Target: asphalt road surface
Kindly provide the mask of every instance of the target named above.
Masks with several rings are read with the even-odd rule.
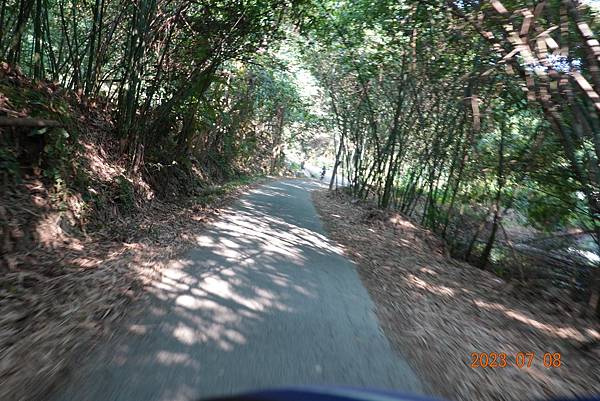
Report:
[[[343,385],[400,390],[413,393],[423,393],[421,383],[401,356],[392,350],[379,325],[374,312],[374,305],[360,280],[355,267],[326,236],[310,197],[310,191],[320,185],[313,180],[288,180],[269,183],[245,195],[197,236],[198,246],[166,270],[164,280],[153,288],[148,306],[128,322],[121,333],[90,357],[53,399],[63,401],[178,401],[230,394],[246,390],[294,385]]]

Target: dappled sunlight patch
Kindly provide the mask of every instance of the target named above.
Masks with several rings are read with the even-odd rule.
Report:
[[[474,303],[481,308],[491,309],[500,311],[508,317],[537,329],[541,330],[555,337],[560,338],[569,339],[582,342],[586,340],[585,336],[577,329],[571,326],[558,327],[554,325],[542,323],[535,319],[527,316],[523,313],[497,303],[489,303],[478,300],[475,300]]]
[[[217,277],[208,277],[202,282],[197,287],[207,295],[216,295],[220,298],[231,301],[248,309],[254,311],[262,312],[268,309],[288,310],[288,307],[278,301],[276,296],[271,292],[259,287],[254,288],[254,297],[249,297],[248,295],[239,293],[235,290],[235,286],[224,280]],[[250,283],[243,283],[246,285],[250,285]]]
[[[279,286],[284,288],[289,286],[289,281],[286,279],[279,277],[273,277],[273,283],[274,283]]]
[[[438,272],[433,269],[426,267],[422,267],[418,269],[421,272],[430,275],[438,275]]]
[[[177,327],[173,331],[173,336],[182,343],[188,345],[192,345],[198,340],[198,336],[196,334],[195,330],[188,326],[180,322]]]
[[[276,254],[283,256],[291,257],[297,264],[302,265],[304,261],[304,259],[299,252],[295,251],[289,247],[284,245],[282,241],[274,237],[270,242],[266,243],[261,246],[261,249],[267,252],[267,253]]]
[[[241,324],[241,318],[240,314],[233,310],[223,306],[214,301],[197,299],[197,302],[202,314],[184,314],[178,313],[177,323],[170,334],[180,343],[186,346],[192,346],[200,344],[209,344],[225,351],[231,351],[234,346],[239,346],[246,343],[246,338],[237,327]],[[210,312],[214,315],[209,318],[203,318],[203,316]]]
[[[262,188],[251,191],[252,194],[264,196],[269,197],[289,197],[290,195],[281,191],[281,190],[273,186],[263,186]]]
[[[232,295],[231,284],[227,281],[217,277],[208,277],[201,283],[199,287],[206,292],[215,294],[223,297]]]
[[[212,237],[202,234],[204,235],[199,235],[195,237],[196,241],[196,242],[199,246],[208,247],[213,246],[214,244],[214,240]]]
[[[227,238],[212,238],[206,235],[198,239],[203,246],[215,249],[215,253],[230,260],[234,260],[245,256],[242,251],[236,251],[248,246],[248,241],[252,244],[256,244],[266,255],[279,256],[294,260],[300,266],[306,261],[299,247],[305,246],[332,253],[342,254],[341,250],[321,234],[298,226],[284,220],[284,219],[266,215],[260,212],[248,212],[238,213],[229,211],[226,217],[213,225],[217,230],[227,233]],[[251,263],[251,257],[243,263]],[[244,244],[240,243],[240,238],[244,238]]]
[[[307,297],[316,298],[316,296],[314,292],[312,292],[305,288],[299,285],[292,285],[292,288],[299,293]]]
[[[189,290],[187,289],[191,288],[186,284],[176,280],[174,280],[168,277],[164,277],[161,283],[159,283],[160,287],[158,287],[172,292]]]
[[[202,310],[204,314],[211,313],[215,322],[236,321],[240,319],[236,312],[220,304],[217,300],[221,300],[235,304],[250,312],[263,312],[270,309],[277,310],[290,310],[285,304],[279,301],[277,296],[270,291],[250,284],[238,276],[233,268],[220,270],[218,275],[208,275],[199,282],[194,281],[193,288],[184,283],[192,280],[188,274],[177,270],[170,270],[165,273],[163,279],[154,285],[156,295],[161,299],[166,300],[170,298],[174,298],[175,305],[190,310]],[[247,286],[252,287],[252,297],[245,292],[240,294],[235,288],[243,288]],[[285,279],[276,276],[272,279],[281,284],[285,283]],[[208,324],[210,331],[219,329]],[[257,316],[251,313],[247,315]]]
[[[237,249],[241,248],[241,245],[233,241],[226,238],[222,238],[221,237],[220,242],[223,247]]]
[[[43,216],[36,224],[35,233],[37,234],[38,240],[44,247],[53,247],[67,238],[60,224],[61,220],[61,214],[57,212],[53,213],[49,213]]]
[[[227,277],[233,277],[237,274],[236,273],[233,269],[225,269],[220,271],[220,274]]]
[[[83,257],[78,257],[74,259],[73,258],[73,262],[77,264],[79,266],[85,269],[95,267],[101,264],[101,261],[95,259]]]
[[[192,366],[196,368],[200,366],[198,362],[191,358],[190,354],[184,353],[180,353],[163,350],[156,352],[156,361],[161,364],[166,366],[179,365],[185,365]]]
[[[242,334],[237,331],[229,329],[227,329],[223,333],[228,340],[238,345],[242,345],[246,343],[246,339]]]
[[[289,187],[302,190],[305,190],[305,187],[297,184],[291,181],[283,181],[279,183],[280,186]],[[313,184],[312,180],[308,182],[311,184]],[[304,183],[307,181],[301,181]]]
[[[85,246],[79,239],[75,238],[71,238],[65,245],[68,250],[72,251],[77,252],[79,253],[83,251]]]
[[[428,282],[412,274],[408,273],[406,276],[406,280],[411,284],[421,289],[426,290],[430,292],[438,295],[447,296],[454,296],[455,293],[453,289],[447,287],[442,285],[435,285]]]
[[[258,230],[259,225],[253,225],[251,221],[245,221],[244,217],[235,215],[230,217],[227,221],[222,221],[214,225],[217,228],[226,232],[233,237],[244,237],[260,244],[260,248],[264,251],[288,257],[293,257],[296,262],[301,263],[302,261],[301,253],[293,249],[287,244],[283,238],[286,234],[278,231],[266,229]],[[215,253],[233,260],[242,256],[242,253],[232,249],[231,245],[234,241],[227,239],[220,238]],[[236,244],[236,250],[242,247]]]
[[[199,309],[203,306],[199,300],[199,299],[190,295],[181,295],[176,298],[175,303],[176,305],[181,306],[187,309],[194,310]]]
[[[600,341],[600,332],[597,330],[589,328],[588,327],[585,331],[588,336],[595,339],[599,339]]]
[[[148,332],[148,328],[146,326],[139,324],[133,324],[128,327],[128,331],[134,334],[139,335],[143,335],[147,333]]]
[[[223,245],[221,245],[217,251],[215,251],[216,254],[224,257],[231,260],[234,260],[243,255],[242,253]]]
[[[82,145],[85,150],[82,154],[87,159],[88,166],[95,178],[104,182],[111,182],[115,177],[124,173],[124,168],[113,163],[108,163],[105,157],[100,153],[102,152],[98,146],[83,140]]]

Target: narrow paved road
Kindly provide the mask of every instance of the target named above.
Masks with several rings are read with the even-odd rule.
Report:
[[[329,384],[395,389],[416,393],[422,392],[421,384],[404,360],[392,350],[377,322],[373,305],[353,265],[326,236],[310,197],[310,191],[319,185],[312,181],[289,180],[270,183],[255,190],[240,199],[198,237],[198,247],[167,270],[163,282],[155,286],[148,311],[127,326],[127,334],[119,336],[93,358],[59,394],[57,400],[128,401],[169,401],[190,400],[271,386]]]

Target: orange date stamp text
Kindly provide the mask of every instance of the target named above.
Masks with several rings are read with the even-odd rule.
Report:
[[[515,354],[510,354],[499,352],[472,352],[470,355],[470,361],[469,366],[474,369],[479,368],[497,368],[516,367],[520,369],[526,368],[530,368],[535,365],[541,363],[546,368],[558,368],[562,365],[561,354],[557,352],[546,352],[540,356],[533,352],[519,352]]]

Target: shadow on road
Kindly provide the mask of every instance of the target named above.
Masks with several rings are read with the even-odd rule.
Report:
[[[203,396],[222,395],[242,390],[278,385],[319,384],[338,384],[409,388],[418,386],[408,367],[393,355],[377,324],[372,311],[373,306],[352,265],[343,257],[340,249],[325,237],[307,190],[317,187],[317,183],[306,181],[282,181],[260,187],[241,199],[196,237],[198,247],[173,264],[164,274],[164,279],[151,288],[149,304],[144,313],[129,323],[123,333],[114,340],[111,349],[93,358],[93,367],[84,370],[62,395],[59,400],[188,400]]]

